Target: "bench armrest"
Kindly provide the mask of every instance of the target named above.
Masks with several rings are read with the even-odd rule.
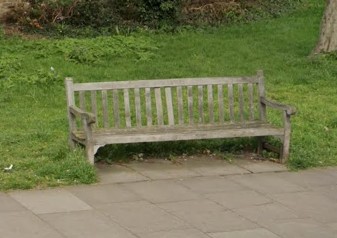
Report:
[[[260,100],[261,103],[272,108],[273,108],[285,111],[287,114],[288,115],[294,115],[296,114],[296,110],[295,108],[288,105],[282,104],[277,102],[271,101],[263,97],[261,97]]]
[[[86,112],[83,110],[77,107],[72,105],[73,106],[69,106],[69,112],[75,116],[80,117],[81,117],[81,118],[86,120],[88,124],[92,124],[96,122],[96,118],[93,113]]]

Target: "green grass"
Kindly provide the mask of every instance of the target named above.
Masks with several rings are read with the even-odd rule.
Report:
[[[131,36],[105,37],[79,40],[67,39],[60,40],[46,39],[26,40],[21,38],[0,36],[0,169],[13,164],[13,171],[9,173],[0,171],[0,190],[53,186],[82,183],[91,183],[96,181],[95,169],[86,162],[81,149],[70,151],[67,146],[67,131],[66,106],[63,79],[66,75],[74,77],[76,82],[116,80],[128,80],[162,78],[241,75],[253,75],[257,69],[265,70],[267,97],[296,106],[299,112],[292,120],[291,158],[288,164],[293,169],[337,164],[337,96],[336,82],[337,78],[336,55],[324,56],[312,58],[308,57],[317,40],[323,7],[323,3],[306,0],[301,9],[289,16],[252,23],[228,27],[197,30],[183,30],[173,34],[166,33],[151,34],[146,32],[136,33]],[[145,145],[142,150],[149,152],[157,146]],[[201,142],[200,146],[214,146],[212,141]],[[194,147],[199,145],[186,143],[178,146]],[[52,66],[56,71],[51,71]]]

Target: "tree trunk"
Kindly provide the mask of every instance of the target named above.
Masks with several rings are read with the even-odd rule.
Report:
[[[326,8],[324,14],[321,25],[320,39],[314,51],[314,53],[330,52],[337,51],[337,0],[327,0]]]

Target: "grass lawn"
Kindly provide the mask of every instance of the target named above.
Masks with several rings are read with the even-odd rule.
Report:
[[[288,164],[293,169],[337,164],[337,86],[337,55],[308,58],[317,40],[323,8],[321,1],[306,0],[300,10],[288,16],[247,24],[228,27],[199,30],[182,30],[175,34],[141,32],[126,36],[108,36],[91,39],[38,39],[30,40],[0,35],[0,190],[53,186],[82,183],[91,183],[96,181],[95,169],[86,162],[81,149],[70,151],[67,145],[67,131],[68,127],[63,79],[67,76],[74,77],[76,82],[116,80],[127,80],[184,77],[252,75],[259,69],[263,69],[266,77],[267,97],[298,107],[298,113],[292,120],[293,129],[291,145],[291,157]],[[14,165],[13,172],[9,173],[2,172],[2,168],[9,166]]]

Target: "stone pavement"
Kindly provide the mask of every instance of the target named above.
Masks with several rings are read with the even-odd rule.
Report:
[[[125,165],[97,165],[101,179],[100,183],[95,185],[68,187],[44,190],[18,191],[7,193],[0,193],[0,237],[9,238],[106,238],[258,238],[329,238],[337,237],[337,168],[316,169],[298,172],[288,172],[283,166],[270,162],[239,160],[229,163],[225,161],[197,158],[188,160],[166,161],[135,162]]]

